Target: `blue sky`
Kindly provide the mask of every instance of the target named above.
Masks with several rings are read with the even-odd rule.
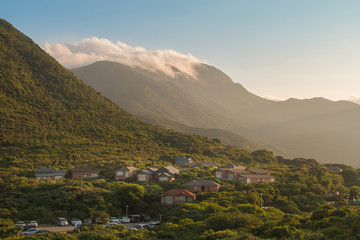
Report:
[[[300,98],[323,97],[335,100],[348,98],[352,96],[360,97],[360,15],[360,1],[304,0],[300,1],[282,0],[215,1],[209,0],[187,1],[175,1],[163,0],[156,1],[142,0],[121,1],[109,0],[64,0],[60,1],[44,0],[2,0],[0,4],[0,17],[8,21],[43,47],[45,42],[70,44],[91,37],[106,38],[113,42],[120,41],[131,46],[140,46],[149,50],[164,49],[173,49],[178,52],[192,55],[220,69],[253,93],[262,96],[271,96],[284,99],[291,97]]]

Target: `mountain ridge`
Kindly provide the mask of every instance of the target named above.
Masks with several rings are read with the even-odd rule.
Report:
[[[264,99],[249,92],[240,84],[233,82],[226,74],[212,66],[203,64],[195,66],[198,74],[196,79],[191,80],[179,77],[172,79],[168,76],[154,73],[145,73],[142,69],[143,80],[148,76],[152,76],[150,82],[158,81],[162,82],[153,92],[152,98],[148,98],[144,95],[139,96],[140,92],[149,87],[149,81],[141,81],[138,91],[134,91],[127,86],[126,82],[140,80],[128,79],[120,72],[112,77],[117,86],[107,84],[108,79],[104,76],[104,72],[99,71],[95,74],[85,74],[92,69],[88,66],[72,70],[78,77],[90,85],[102,78],[102,86],[98,90],[135,115],[152,115],[184,124],[190,127],[211,128],[226,130],[255,141],[268,142],[283,149],[286,157],[297,158],[302,151],[304,156],[317,159],[321,162],[335,162],[339,161],[337,149],[347,149],[343,156],[348,162],[344,163],[358,165],[358,157],[354,153],[356,149],[354,142],[360,142],[360,138],[353,137],[353,132],[360,134],[360,126],[354,125],[352,129],[344,127],[344,132],[331,131],[339,126],[346,125],[351,119],[360,120],[358,112],[360,106],[354,103],[343,101],[336,102],[322,98],[317,98],[301,100],[291,98],[285,101],[273,101]],[[126,100],[122,101],[115,90],[110,94],[106,93],[106,89],[114,89],[120,86],[126,93]],[[164,82],[171,84],[172,88],[171,93],[165,96],[161,91]],[[154,111],[141,111],[136,104],[142,105],[146,103],[149,108]],[[174,95],[186,94],[186,101],[175,100]],[[317,139],[318,153],[314,154],[314,141],[308,141],[313,138]],[[182,109],[192,109],[192,115],[185,113]],[[192,121],[192,117],[202,120],[197,122]],[[137,71],[136,69],[128,67],[127,71]],[[342,136],[341,141],[336,139],[337,135]],[[162,99],[157,102],[152,100],[155,98]],[[199,111],[206,109],[206,114]],[[177,114],[173,113],[174,109],[178,110]],[[304,137],[305,132],[309,135]],[[327,139],[332,137],[333,141]],[[213,118],[215,113],[217,118]],[[131,101],[132,105],[127,103]],[[102,70],[106,71],[106,67]]]

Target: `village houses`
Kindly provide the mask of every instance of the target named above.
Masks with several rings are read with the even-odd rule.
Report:
[[[124,179],[135,176],[137,169],[136,167],[126,166],[124,167],[119,169],[115,171],[115,179],[117,180]]]
[[[101,170],[86,168],[74,168],[72,171],[72,176],[73,178],[82,177],[99,177],[100,171]]]
[[[185,189],[173,189],[169,190],[160,195],[161,199],[161,204],[166,205],[171,205],[177,203],[192,202],[196,200],[196,194],[192,193],[189,191]]]
[[[61,170],[56,170],[52,168],[37,168],[35,171],[35,178],[39,180],[56,180],[64,178],[65,174],[65,171]]]
[[[217,183],[211,180],[193,180],[191,181],[190,181],[185,184],[186,188],[187,188],[195,192],[218,192],[220,188],[220,184]]]

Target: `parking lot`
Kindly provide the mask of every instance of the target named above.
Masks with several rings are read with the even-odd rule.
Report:
[[[60,226],[44,224],[42,224],[38,226],[39,231],[40,230],[47,230],[51,232],[64,232],[71,231],[73,226],[72,225],[64,226]],[[139,222],[141,223],[123,223],[124,226],[128,229],[134,228],[135,225],[142,224],[147,224],[149,223],[145,223]]]

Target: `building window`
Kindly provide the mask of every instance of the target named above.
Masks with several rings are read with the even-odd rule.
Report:
[[[55,180],[61,179],[63,177],[61,176],[55,176]]]
[[[91,177],[97,177],[99,175],[97,173],[93,173],[92,172]]]
[[[166,196],[165,199],[166,204],[172,204],[172,196]]]
[[[138,174],[138,181],[146,181],[146,175],[144,174]]]
[[[217,171],[216,174],[216,178],[222,179],[222,171]]]
[[[227,174],[227,180],[234,180],[234,175],[232,174]]]
[[[181,203],[185,202],[185,196],[179,196],[177,201]]]
[[[239,178],[239,182],[247,183],[246,182],[246,178]]]
[[[123,176],[123,171],[117,171],[117,175],[119,176]]]
[[[125,177],[129,177],[129,171],[126,171],[125,173]]]

